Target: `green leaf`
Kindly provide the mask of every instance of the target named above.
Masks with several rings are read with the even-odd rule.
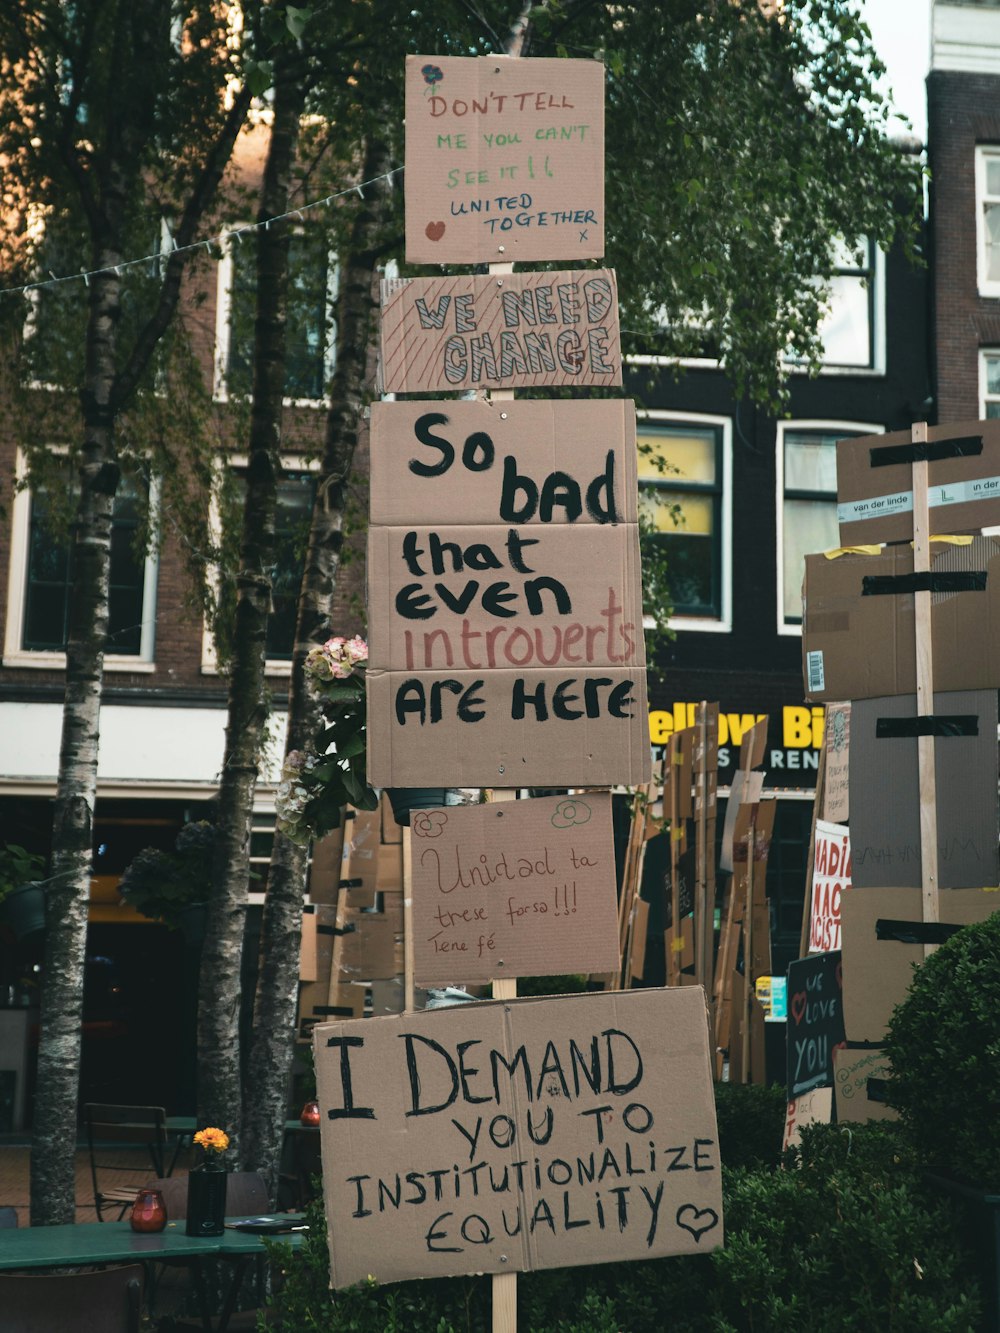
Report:
[[[267,93],[273,83],[273,64],[269,61],[249,62],[245,68],[245,83],[255,97],[260,97]]]
[[[286,24],[289,32],[296,41],[300,39],[306,26],[312,15],[312,11],[305,7],[297,7],[289,5],[286,11]]]

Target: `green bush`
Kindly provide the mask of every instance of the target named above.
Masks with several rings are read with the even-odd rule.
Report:
[[[962,1256],[948,1204],[926,1193],[911,1153],[897,1126],[873,1124],[853,1127],[813,1126],[804,1129],[802,1148],[787,1155],[787,1169],[723,1169],[726,1246],[709,1254],[522,1274],[518,1280],[518,1325],[535,1333],[684,1333],[788,1333],[797,1330],[903,1333],[967,1333],[978,1326],[979,1301],[976,1281]],[[310,1213],[311,1229],[301,1250],[274,1246],[284,1272],[266,1328],[291,1333],[487,1333],[491,1323],[491,1283],[487,1277],[359,1286],[344,1292],[329,1292],[324,1219],[318,1204]]]
[[[715,1097],[718,1126],[720,1156],[724,1166],[753,1168],[777,1165],[780,1159],[785,1114],[787,1106],[785,1089],[779,1085],[761,1086],[718,1082],[715,1086]]]
[[[894,1071],[887,1093],[927,1165],[934,1165],[994,1192],[1000,1189],[1000,1001],[1000,913],[984,922],[965,927],[935,951],[916,972],[906,998],[892,1014],[886,1048]]]

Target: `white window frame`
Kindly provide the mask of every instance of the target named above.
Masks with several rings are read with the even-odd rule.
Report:
[[[978,294],[988,297],[1000,297],[1000,279],[989,280],[986,275],[986,231],[984,219],[985,206],[987,202],[994,202],[1000,207],[1000,195],[988,195],[986,190],[987,162],[993,160],[1000,160],[1000,144],[977,144],[975,150],[975,197],[976,219],[977,286]]]
[[[246,454],[231,454],[215,459],[213,464],[216,478],[213,484],[210,498],[208,520],[210,543],[217,546],[221,539],[221,518],[219,506],[219,490],[223,469],[245,469],[250,462]],[[213,634],[207,621],[203,621],[202,632],[201,673],[205,675],[218,675],[220,670]],[[280,459],[283,469],[298,472],[309,472],[318,476],[321,471],[321,460],[292,454],[283,454]],[[266,659],[265,670],[268,675],[288,678],[291,674],[292,664],[290,660],[278,659]],[[209,568],[207,574],[208,583],[213,595],[217,595],[219,583],[218,567],[213,564]]]
[[[987,361],[993,359],[1000,362],[1000,347],[980,347],[979,352],[979,418],[982,420],[987,418],[987,405],[993,403],[1000,407],[1000,392],[992,394],[988,392]]]
[[[60,670],[66,667],[66,652],[54,650],[26,650],[21,647],[24,628],[31,511],[31,488],[27,485],[28,465],[26,453],[18,446],[15,462],[16,484],[10,510],[10,550],[8,580],[8,595],[2,665],[6,667]],[[156,600],[159,562],[155,545],[146,553],[143,586],[143,615],[139,655],[105,654],[104,670],[136,673],[151,673],[156,670],[155,659]],[[151,514],[158,511],[160,494],[158,478],[150,479],[149,503]],[[65,454],[65,449],[53,448],[53,454]]]
[[[637,414],[637,428],[641,432],[645,425],[706,426],[722,429],[722,452],[720,558],[720,617],[675,615],[669,618],[668,627],[674,630],[687,632],[730,633],[732,629],[732,421],[730,417],[693,412],[682,412],[670,410],[648,409]],[[649,628],[652,624],[652,619],[644,616],[644,624]],[[665,478],[669,485],[669,473]]]
[[[795,419],[776,422],[776,463],[775,467],[776,485],[776,604],[777,632],[779,636],[802,637],[802,625],[786,623],[784,615],[784,503],[785,497],[784,474],[784,454],[785,432],[820,432],[827,434],[842,434],[844,438],[853,436],[881,434],[885,433],[885,426],[877,423],[823,419]]]
[[[227,374],[231,337],[231,293],[234,246],[254,244],[253,223],[235,224],[227,230],[222,245],[222,254],[218,262],[214,365],[213,376],[213,397],[216,402],[225,403],[231,401],[227,383]],[[331,250],[328,255],[327,294],[328,309],[333,311],[338,297],[340,269],[337,254]],[[326,346],[324,352],[324,376],[328,383],[333,374],[336,360],[336,318],[328,319]],[[324,408],[329,406],[329,396],[318,398],[295,399],[282,398],[285,407]],[[242,239],[236,239],[234,233],[244,231]],[[232,395],[232,401],[238,401],[238,395]]]

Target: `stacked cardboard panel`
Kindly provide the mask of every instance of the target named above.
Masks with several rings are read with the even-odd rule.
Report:
[[[900,543],[807,556],[804,588],[803,667],[806,699],[827,702],[850,700],[849,808],[853,887],[841,897],[844,1025],[848,1049],[837,1056],[837,1109],[844,1120],[884,1116],[885,1063],[879,1052],[893,1009],[904,999],[915,965],[960,926],[983,919],[999,907],[997,695],[1000,678],[1000,539],[973,530],[1000,521],[994,461],[1000,454],[998,422],[970,422],[842,442],[838,447],[838,508],[842,541]],[[933,757],[924,761],[929,780],[919,781],[918,751],[933,736]],[[932,708],[917,709],[918,674]],[[927,473],[927,503],[924,507],[917,466]],[[931,532],[959,531],[961,536],[925,538]],[[925,847],[937,864],[923,867]]]

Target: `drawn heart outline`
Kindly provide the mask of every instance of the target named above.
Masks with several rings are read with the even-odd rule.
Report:
[[[446,226],[443,221],[429,222],[425,229],[425,234],[430,241],[437,242],[445,235]]]
[[[791,1007],[792,1014],[796,1025],[801,1022],[805,1012],[806,1006],[806,996],[805,992],[799,992],[792,996]]]
[[[691,1234],[696,1242],[700,1242],[701,1236],[718,1225],[718,1214],[712,1208],[698,1209],[694,1204],[686,1204],[678,1208],[676,1216],[677,1225]],[[690,1216],[690,1222],[681,1219],[686,1216]],[[699,1225],[704,1218],[710,1219]]]

